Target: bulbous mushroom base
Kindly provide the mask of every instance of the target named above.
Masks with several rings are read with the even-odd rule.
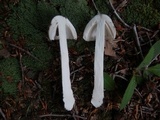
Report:
[[[97,97],[95,98],[93,97],[91,101],[91,103],[95,106],[93,107],[97,107],[96,108],[101,106],[103,102],[103,99]]]
[[[73,107],[75,103],[75,100],[73,96],[73,92],[72,94],[69,95],[68,93],[67,97],[64,97],[63,102],[64,100],[64,105],[65,109],[69,111],[72,110]]]

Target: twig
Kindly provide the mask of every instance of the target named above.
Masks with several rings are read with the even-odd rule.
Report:
[[[109,2],[114,13],[120,21],[122,24],[125,24],[123,25],[131,29],[131,26],[130,26],[126,23],[124,21],[118,14],[116,10],[112,4],[111,0],[109,0]]]
[[[36,60],[42,63],[42,61],[41,61],[36,57],[32,55],[29,51],[27,51],[24,49],[20,47],[13,44],[8,43],[10,44],[9,45],[18,49],[24,52]]]
[[[141,26],[137,26],[139,30],[140,29],[150,32],[154,32],[153,31],[147,28]]]
[[[84,119],[82,120],[87,120],[87,118],[85,117],[79,116],[78,113],[78,109],[76,105],[74,105],[74,109],[72,111],[72,116],[74,119],[75,120]]]
[[[74,72],[72,79],[71,78],[71,83],[73,83],[75,78],[75,74]]]
[[[143,46],[149,44],[151,44],[151,42],[155,41],[153,40],[146,42],[140,45]],[[140,35],[140,37],[141,37],[141,36]]]
[[[140,107],[140,113],[143,120],[143,113],[141,105]]]
[[[64,114],[44,114],[46,115],[42,115],[38,116],[41,118],[46,117],[71,117],[71,115],[69,114],[64,115],[66,114],[62,115]]]
[[[116,8],[116,10],[120,9],[126,6],[127,2],[127,0],[124,0],[119,4],[118,5]]]
[[[149,32],[146,32],[147,38],[148,36],[150,46],[152,46],[151,39],[148,33]]]
[[[22,63],[22,56],[20,52],[19,54],[19,59],[21,70],[22,83],[23,85],[24,83],[24,69]]]
[[[155,37],[160,31],[160,30],[156,30],[158,31],[155,31],[151,38],[151,39]]]
[[[137,45],[139,49],[141,57],[142,57],[142,60],[144,58],[141,47],[139,40],[138,33],[137,32],[136,25],[134,23],[133,29],[135,36]]]
[[[126,78],[120,75],[115,75],[115,77],[118,77],[125,80],[126,81],[128,81]]]
[[[80,119],[87,120],[87,119],[88,118],[84,117],[77,115],[72,115],[75,117]]]
[[[92,2],[97,12],[100,13],[100,12],[97,7],[94,1],[95,0],[92,0]]]
[[[156,89],[160,94],[160,91],[157,87]]]
[[[4,119],[5,120],[7,120],[4,113],[3,112],[1,108],[0,109],[0,113]]]
[[[159,55],[159,54],[155,56],[146,67],[147,69],[148,67],[149,66],[150,66],[153,61],[156,60]]]
[[[71,75],[85,68],[84,67],[84,66],[81,67],[71,72],[70,75]]]
[[[114,72],[116,73],[114,74],[113,75],[113,80],[114,80],[117,74],[116,75],[117,68],[118,70],[118,65],[116,64]]]
[[[135,90],[140,97],[143,98],[141,94],[136,87]]]
[[[147,106],[142,106],[142,110],[146,110],[146,112],[150,112],[154,110],[153,108],[145,107]]]
[[[77,115],[72,115],[68,114],[64,115],[66,114],[62,115],[64,114],[44,114],[46,115],[42,115],[38,116],[41,118],[48,117],[74,117],[79,118],[84,120],[88,119],[87,118]]]

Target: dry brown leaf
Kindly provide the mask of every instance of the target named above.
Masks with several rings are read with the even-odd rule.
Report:
[[[136,115],[134,115],[136,120],[138,120],[139,107],[139,105],[136,105],[135,114]]]
[[[151,101],[153,97],[151,93],[150,92],[146,99],[146,102],[148,105]]]
[[[117,31],[124,31],[126,29],[119,21],[115,20],[114,19],[114,24],[116,28]],[[119,32],[116,33],[119,34]]]
[[[113,49],[113,48],[117,48],[117,45],[115,41],[111,40],[106,40],[104,52],[106,56],[107,55],[111,56],[116,57],[116,54],[114,50]]]

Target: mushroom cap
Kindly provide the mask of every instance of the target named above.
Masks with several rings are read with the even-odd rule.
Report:
[[[77,39],[77,35],[76,31],[74,27],[68,19],[62,16],[58,15],[56,16],[52,19],[51,24],[49,28],[49,33],[48,31],[49,35],[49,39],[52,40],[59,39],[59,35],[57,35],[58,29],[60,30],[61,29],[65,29],[66,33],[66,39]],[[65,28],[60,28],[59,25],[60,24],[64,24],[64,26],[63,27]]]
[[[97,14],[96,16],[91,19],[85,28],[83,35],[83,39],[87,41],[94,41],[96,39],[96,35],[97,25],[99,22],[105,21],[105,39],[114,39],[116,36],[116,30],[114,25],[110,17],[104,14]]]

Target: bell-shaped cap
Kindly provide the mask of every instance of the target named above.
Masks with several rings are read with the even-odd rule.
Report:
[[[50,40],[60,39],[59,38],[59,33],[57,36],[58,30],[58,28],[60,33],[61,29],[65,29],[66,33],[66,39],[77,39],[77,35],[76,31],[74,27],[68,19],[62,16],[58,15],[59,16],[56,16],[52,19],[51,24],[49,28],[49,36]],[[64,26],[63,26],[59,24],[64,24]]]
[[[85,28],[83,35],[83,39],[87,41],[94,41],[96,38],[97,24],[103,20],[105,21],[105,39],[114,39],[116,36],[116,30],[112,21],[110,17],[104,14],[99,14],[97,15],[91,19]]]

